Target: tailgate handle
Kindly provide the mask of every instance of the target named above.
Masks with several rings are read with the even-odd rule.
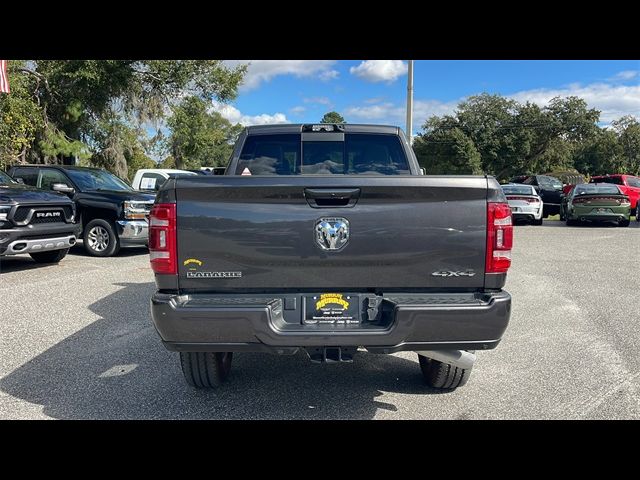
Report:
[[[304,195],[309,205],[314,208],[325,208],[348,207],[353,207],[358,201],[360,194],[360,188],[348,189],[320,188],[316,189],[308,188],[304,188]]]

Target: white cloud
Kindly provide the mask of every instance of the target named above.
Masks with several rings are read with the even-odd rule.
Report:
[[[327,70],[320,73],[319,75],[319,79],[326,82],[332,80],[339,78],[340,72],[334,69],[330,69],[332,70]]]
[[[350,67],[350,73],[370,82],[381,82],[383,81],[391,83],[401,76],[406,74],[408,67],[406,63],[400,60],[367,60],[355,67]]]
[[[254,116],[242,114],[236,107],[213,100],[212,105],[213,110],[217,111],[225,118],[233,124],[239,123],[244,126],[255,125],[285,123],[292,123],[287,119],[285,114],[279,112],[272,114],[265,113]]]
[[[228,60],[224,63],[229,66],[235,66],[239,64],[249,64],[249,65],[240,90],[245,91],[257,88],[261,83],[270,81],[273,78],[280,75],[293,75],[297,77],[305,77],[316,76],[322,80],[328,80],[337,77],[339,73],[329,67],[337,63],[333,60]]]
[[[372,105],[350,107],[345,110],[345,113],[349,118],[354,117],[367,123],[368,121],[393,118],[397,116],[399,107],[390,102],[383,103]]]
[[[621,71],[609,79],[612,81],[628,81],[640,76],[640,71],[636,70],[627,70],[625,71]]]
[[[600,122],[608,123],[624,115],[633,115],[640,118],[640,85],[629,86],[621,85],[612,85],[604,83],[595,83],[590,85],[571,84],[564,88],[552,89],[536,89],[518,92],[507,96],[521,102],[529,101],[544,107],[554,97],[577,96],[584,99],[590,108],[595,108],[601,111]]]
[[[400,126],[404,129],[406,120],[406,104],[395,104],[391,102],[386,102],[374,103],[379,99],[369,99],[364,101],[365,105],[350,107],[345,110],[345,116],[366,123],[382,123]],[[443,102],[436,100],[415,100],[413,108],[413,128],[414,132],[419,131],[426,120],[431,116],[436,115],[440,116],[453,113],[459,101]]]
[[[311,97],[309,98],[305,98],[303,99],[304,103],[318,104],[330,106],[332,104],[329,98],[325,97]]]
[[[626,115],[633,115],[640,120],[640,85],[615,85],[604,83],[595,83],[590,85],[570,84],[565,87],[552,89],[546,88],[535,89],[517,92],[506,96],[522,103],[529,101],[543,107],[547,105],[551,99],[558,96],[562,97],[575,96],[582,98],[587,102],[589,108],[595,108],[601,111],[600,118],[600,125],[608,125],[614,120]],[[349,107],[345,111],[345,116],[349,120],[360,121],[364,123],[385,123],[405,127],[406,117],[406,106],[404,102],[399,103],[385,102],[375,99],[363,100],[363,104]],[[413,123],[414,132],[419,131],[426,120],[433,115],[439,116],[453,114],[458,104],[467,98],[461,98],[453,101],[443,102],[438,100],[418,99],[414,100]]]
[[[306,107],[302,106],[295,106],[289,110],[290,112],[291,113],[295,115],[301,115],[306,111]]]

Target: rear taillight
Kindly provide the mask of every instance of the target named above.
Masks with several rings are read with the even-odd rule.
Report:
[[[149,218],[149,246],[151,267],[154,272],[160,274],[168,274],[177,275],[177,259],[176,222],[176,204],[157,204],[152,207]]]
[[[506,203],[487,203],[487,243],[485,273],[500,273],[507,272],[511,264],[511,251],[513,243],[513,231],[512,218],[510,206]]]
[[[630,200],[629,198],[625,198],[621,200],[620,201],[620,206],[626,207],[627,206],[631,206]]]
[[[509,200],[513,200],[526,201],[529,203],[538,203],[541,201],[537,198],[533,197],[525,197],[511,196],[507,196],[508,201]]]

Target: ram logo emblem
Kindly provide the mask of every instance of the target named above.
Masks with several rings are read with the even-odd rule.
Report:
[[[337,251],[343,248],[348,243],[350,234],[349,222],[344,218],[338,217],[336,218],[321,218],[316,222],[314,232],[316,243],[322,249],[328,251]]]

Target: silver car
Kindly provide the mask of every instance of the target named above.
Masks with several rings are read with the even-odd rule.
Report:
[[[529,221],[534,225],[542,225],[543,221],[543,201],[536,191],[533,186],[522,184],[505,184],[501,186],[503,191],[512,210],[512,216],[514,220],[525,220]]]

